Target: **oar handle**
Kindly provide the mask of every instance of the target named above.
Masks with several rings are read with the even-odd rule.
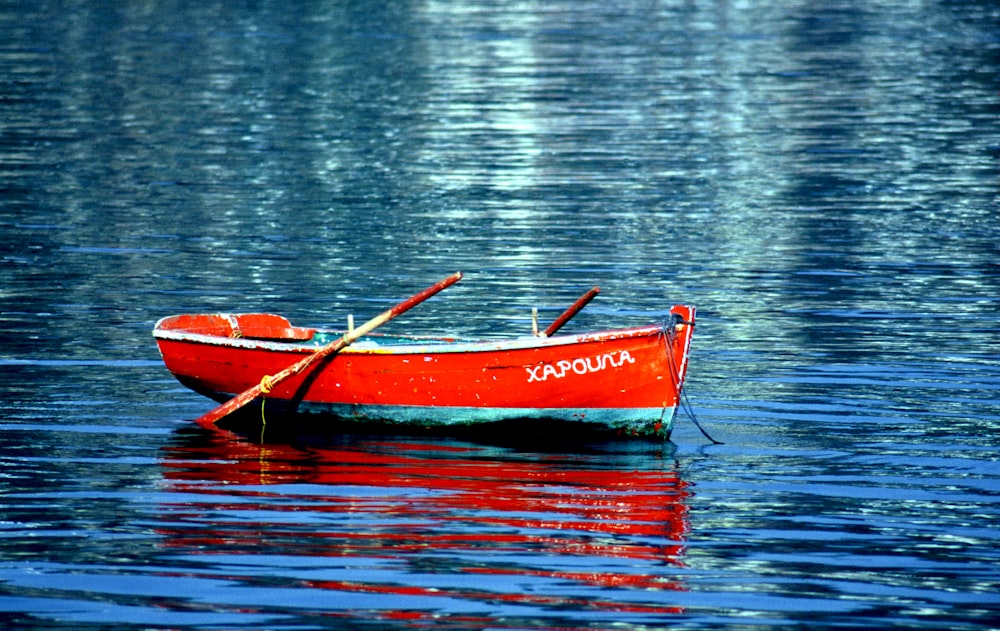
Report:
[[[269,390],[285,380],[306,370],[314,364],[328,356],[339,351],[373,330],[457,282],[462,278],[462,272],[457,272],[398,304],[348,333],[267,379],[267,386]],[[263,385],[259,383],[198,418],[195,423],[207,428],[229,414],[241,408],[261,394]]]
[[[589,303],[600,291],[599,287],[595,286],[582,296],[553,322],[541,335],[544,337],[548,337],[552,335]]]

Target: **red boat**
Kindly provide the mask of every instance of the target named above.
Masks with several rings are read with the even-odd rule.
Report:
[[[319,412],[350,420],[448,426],[530,419],[569,421],[630,436],[669,438],[687,368],[695,317],[693,306],[675,305],[664,324],[575,335],[537,336],[491,341],[372,334],[330,356],[311,369],[281,382],[266,394],[268,408],[278,412]],[[338,338],[342,332],[293,326],[286,318],[271,314],[172,315],[157,322],[153,333],[167,368],[187,387],[222,402],[261,383],[262,377],[274,374],[307,357]]]

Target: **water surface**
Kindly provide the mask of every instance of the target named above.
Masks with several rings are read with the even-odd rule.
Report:
[[[547,628],[989,627],[1000,614],[999,598],[1000,290],[1000,13],[993,2],[883,2],[866,3],[478,2],[320,3],[79,3],[15,2],[0,9],[0,469],[0,619],[7,627],[268,628],[366,627]],[[185,312],[272,310],[306,326],[343,326],[349,313],[363,320],[457,269],[466,280],[387,326],[394,331],[512,337],[529,332],[532,306],[547,323],[594,284],[603,291],[565,330],[659,322],[674,303],[694,303],[700,313],[686,393],[699,420],[724,445],[711,445],[684,416],[666,445],[533,441],[531,436],[451,437],[317,433],[255,441],[205,432],[190,423],[212,403],[180,387],[163,369],[149,333],[158,317]]]

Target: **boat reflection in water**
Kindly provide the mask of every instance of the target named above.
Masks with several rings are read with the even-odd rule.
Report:
[[[676,473],[671,444],[611,442],[565,451],[530,451],[483,442],[424,437],[340,436],[281,444],[256,444],[227,435],[185,429],[163,453],[163,472],[173,501],[162,507],[158,529],[166,542],[165,555],[197,565],[227,586],[207,597],[213,606],[269,614],[361,617],[419,624],[430,619],[503,626],[541,618],[560,625],[587,626],[596,620],[648,622],[654,617],[677,614],[687,520],[685,500],[689,493]]]

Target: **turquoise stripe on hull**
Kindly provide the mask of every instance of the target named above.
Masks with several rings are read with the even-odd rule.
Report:
[[[317,403],[308,401],[300,404],[297,411],[302,413],[323,414],[360,422],[371,421],[427,426],[467,426],[500,421],[529,419],[567,421],[630,435],[669,438],[676,413],[676,407],[658,408],[613,408],[569,409],[448,407],[360,405]],[[271,399],[272,404],[281,404]]]

